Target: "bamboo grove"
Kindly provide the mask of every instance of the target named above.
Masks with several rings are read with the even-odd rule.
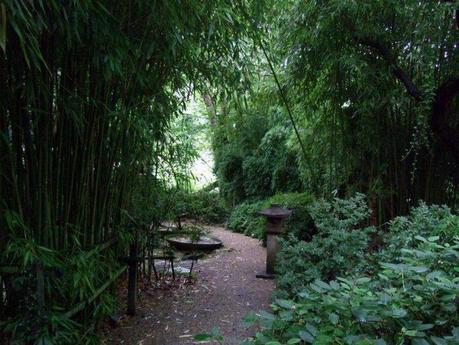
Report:
[[[120,266],[116,259],[125,252],[131,234],[123,225],[123,211],[132,212],[132,190],[142,189],[142,185],[165,160],[158,159],[162,147],[169,141],[163,136],[171,118],[182,110],[184,102],[191,92],[219,80],[229,85],[240,81],[242,69],[237,67],[240,53],[239,43],[249,29],[238,19],[237,10],[247,10],[243,1],[65,1],[1,1],[0,97],[1,101],[0,132],[0,194],[0,246],[2,271],[1,292],[1,325],[21,343],[66,344],[97,342],[94,325],[113,308],[110,293],[103,293],[72,315],[68,310],[91,300],[100,287],[115,279]]]
[[[265,28],[265,43],[268,60],[262,55],[257,79],[251,92],[223,105],[214,134],[217,173],[222,191],[229,203],[267,197],[279,192],[294,192],[302,190],[324,197],[338,196],[343,197],[359,192],[368,194],[375,223],[382,224],[397,215],[404,214],[421,200],[458,207],[458,105],[459,75],[458,42],[459,38],[457,1],[383,1],[294,1],[274,3],[261,26]],[[294,116],[293,127],[291,122],[284,95]]]

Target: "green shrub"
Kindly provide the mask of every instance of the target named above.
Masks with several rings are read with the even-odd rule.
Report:
[[[265,207],[266,201],[259,201],[257,202],[247,202],[240,204],[234,208],[229,217],[227,223],[227,227],[232,230],[236,232],[243,233],[250,236],[255,237],[261,240],[264,236],[265,230],[265,220],[256,213],[261,210]]]
[[[299,178],[297,155],[287,144],[288,139],[291,133],[290,128],[283,125],[276,125],[267,131],[261,140],[257,148],[250,154],[244,157],[243,166],[244,190],[248,198],[266,198],[275,193],[284,193],[302,189],[303,186]]]
[[[224,223],[228,216],[228,212],[221,199],[218,192],[200,190],[196,192],[182,194],[178,199],[176,204],[177,208],[176,217],[185,213],[186,217],[192,218],[204,223],[213,224],[217,224]]]
[[[299,240],[292,235],[282,242],[283,249],[279,255],[276,269],[278,274],[277,279],[277,296],[290,297],[294,296],[312,281],[316,279],[331,280],[337,277],[358,272],[362,272],[368,269],[367,249],[370,238],[369,234],[373,232],[375,228],[371,227],[355,230],[357,225],[365,222],[370,214],[363,195],[359,194],[347,200],[338,199],[328,202],[323,200],[315,202],[308,208],[317,229],[316,233],[309,242]]]
[[[383,237],[383,248],[377,255],[380,260],[397,261],[402,253],[401,248],[414,248],[417,242],[416,236],[426,236],[426,237],[438,235],[443,242],[451,242],[459,233],[459,216],[453,215],[448,207],[435,205],[429,206],[421,202],[419,206],[412,209],[408,216],[398,217],[389,222],[389,231]]]
[[[271,186],[272,164],[268,164],[272,161],[272,157],[264,155],[260,156],[260,152],[258,152],[252,156],[247,156],[243,162],[244,186],[245,193],[248,198],[265,198],[272,194]]]
[[[283,194],[277,194],[263,201],[245,202],[235,207],[228,218],[227,227],[233,231],[243,233],[247,235],[255,237],[265,242],[266,238],[265,227],[265,219],[259,216],[258,212],[272,204],[278,204],[293,211],[291,216],[285,222],[286,233],[295,235],[297,238],[306,239],[310,239],[313,231],[313,226],[311,217],[309,216],[308,207],[312,202],[313,198],[309,193],[285,193]]]
[[[459,241],[455,240],[452,244],[441,244],[438,236],[427,238],[416,236],[416,249],[403,249],[400,263],[380,263],[378,271],[372,277],[340,278],[327,283],[319,279],[311,283],[299,294],[299,301],[285,300],[277,300],[273,305],[274,314],[264,312],[258,317],[250,314],[245,320],[249,323],[257,320],[264,329],[256,337],[248,340],[245,344],[297,344],[301,343],[324,344],[442,344],[459,344],[459,335],[457,305],[459,293],[459,287],[457,283],[459,279]]]
[[[228,203],[232,204],[241,202],[246,197],[244,188],[243,167],[243,158],[239,152],[231,147],[223,147],[220,152],[215,152],[215,169],[217,174],[220,190],[222,195]]]
[[[309,209],[318,231],[311,242],[296,242],[293,237],[284,242],[284,247],[279,257],[277,293],[278,298],[273,305],[273,314],[264,312],[248,315],[246,323],[258,322],[263,329],[256,336],[247,340],[245,344],[376,344],[459,344],[458,310],[459,283],[459,217],[452,214],[446,206],[428,206],[422,202],[405,217],[398,217],[389,223],[388,231],[384,232],[381,251],[369,254],[365,249],[372,228],[361,228],[369,214],[362,194],[348,200],[320,201],[313,204]]]
[[[91,317],[91,323],[81,322],[81,318],[66,314],[78,306],[85,303],[93,297],[98,289],[111,279],[120,268],[115,251],[98,246],[90,250],[84,250],[75,236],[68,240],[71,245],[64,250],[54,250],[37,244],[35,240],[13,236],[6,251],[2,255],[2,260],[20,263],[21,273],[8,278],[9,288],[17,294],[15,298],[9,302],[8,308],[12,309],[16,315],[0,320],[0,334],[4,331],[12,336],[14,340],[11,344],[100,344],[97,340],[97,326],[101,324],[107,315],[114,313],[117,307],[115,297],[109,289],[102,290],[94,303],[90,303],[85,306],[85,314]],[[38,266],[43,268],[43,283],[45,287],[42,297],[49,304],[41,306],[39,302],[40,297],[37,291],[38,278],[37,271]]]
[[[366,198],[364,194],[357,193],[354,197],[346,199],[335,198],[331,202],[324,200],[320,200],[315,202],[309,207],[309,211],[317,228],[322,231],[327,231],[331,229],[337,229],[350,230],[355,229],[366,223],[371,213],[371,211],[366,203]]]

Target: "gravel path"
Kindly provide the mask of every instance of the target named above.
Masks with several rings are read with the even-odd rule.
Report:
[[[272,281],[255,278],[256,273],[264,270],[265,266],[266,250],[260,246],[259,241],[240,234],[233,233],[220,227],[209,227],[213,236],[220,238],[224,242],[224,247],[208,258],[198,261],[194,268],[198,278],[194,284],[175,289],[163,290],[156,290],[151,294],[141,294],[137,315],[126,320],[117,328],[107,331],[106,344],[111,345],[119,344],[134,345],[167,345],[190,344],[196,343],[193,339],[194,334],[210,331],[213,326],[219,326],[221,332],[225,338],[225,345],[238,344],[247,336],[254,332],[246,329],[241,325],[242,318],[250,311],[256,311],[269,308],[270,298],[274,286]]]

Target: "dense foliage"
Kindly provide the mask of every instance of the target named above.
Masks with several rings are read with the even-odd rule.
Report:
[[[123,271],[116,258],[125,255],[130,241],[142,235],[135,218],[150,222],[160,219],[162,210],[150,210],[159,204],[170,187],[183,189],[183,182],[189,179],[187,168],[190,152],[185,136],[171,120],[183,111],[184,103],[192,93],[217,83],[229,89],[240,88],[247,70],[243,62],[248,43],[244,40],[252,29],[244,14],[252,12],[250,1],[104,1],[6,1],[0,3],[0,69],[1,73],[0,158],[0,265],[0,309],[2,325],[18,344],[81,344],[97,342],[96,325],[112,306],[109,287]]]
[[[308,209],[313,199],[309,193],[287,193],[283,194],[277,194],[265,200],[254,202],[245,202],[238,205],[232,210],[227,222],[227,227],[236,232],[240,232],[250,236],[258,238],[264,242],[266,239],[266,220],[257,213],[263,209],[269,207],[273,204],[277,204],[292,210],[292,214],[285,222],[286,236],[294,236],[294,238],[304,240],[310,240],[312,235],[315,231]]]
[[[190,218],[203,223],[212,224],[223,224],[227,218],[228,214],[228,210],[219,196],[218,192],[212,191],[207,191],[204,189],[195,192],[181,193],[172,199],[176,206],[171,209],[175,214],[170,216],[170,218],[174,219],[174,217],[181,216],[185,218]]]
[[[290,130],[283,116],[282,110],[277,107],[270,107],[266,104],[250,104],[251,108],[246,109],[247,105],[241,110],[239,103],[235,101],[224,108],[227,113],[221,114],[217,117],[219,122],[213,133],[214,141],[215,169],[222,195],[230,204],[234,205],[248,199],[265,198],[280,192],[293,192],[303,189],[296,161],[296,153],[287,145],[290,135]]]
[[[228,219],[227,223],[227,227],[233,231],[242,233],[262,240],[264,236],[264,229],[265,221],[257,213],[263,209],[266,204],[262,201],[257,202],[248,202],[242,203],[236,206],[232,211]]]
[[[367,194],[374,218],[379,225],[398,215],[404,214],[420,200],[457,207],[458,158],[459,136],[457,113],[459,108],[458,49],[457,4],[453,1],[346,1],[287,1],[273,2],[272,10],[258,24],[264,34],[258,45],[265,51],[254,59],[259,72],[257,78],[252,80],[252,89],[235,100],[221,100],[221,111],[215,112],[216,122],[214,146],[217,172],[222,193],[229,203],[237,203],[248,198],[265,198],[279,192],[308,190],[319,196],[331,197],[334,193],[341,197],[360,192]]]
[[[310,241],[303,241],[292,235],[282,242],[284,248],[280,254],[277,269],[279,275],[276,286],[278,290],[276,294],[283,297],[294,296],[316,279],[322,279],[327,281],[353,273],[363,273],[368,267],[368,257],[367,253],[371,234],[375,232],[374,227],[361,228],[360,226],[368,221],[369,212],[364,195],[359,195],[348,200],[336,199],[332,202],[318,201],[308,208],[317,230]]]
[[[363,241],[352,238],[368,231],[358,226],[363,218],[368,217],[368,210],[361,202],[361,195],[349,201],[336,200],[332,203],[318,202],[311,211],[319,231],[310,243],[304,243],[300,246],[285,243],[278,268],[281,293],[273,305],[273,313],[263,312],[258,315],[251,314],[246,317],[246,323],[258,322],[264,330],[246,342],[250,344],[294,344],[298,343],[329,344],[454,344],[459,340],[457,308],[459,243],[457,239],[459,232],[459,217],[451,214],[448,208],[422,205],[413,209],[408,217],[398,217],[392,221],[379,250],[369,253],[364,234]],[[337,233],[341,233],[340,241],[334,241]]]

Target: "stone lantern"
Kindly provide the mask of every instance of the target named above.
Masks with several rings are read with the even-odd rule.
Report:
[[[267,218],[266,232],[267,236],[267,252],[266,269],[266,273],[257,274],[257,278],[274,279],[274,268],[276,260],[276,257],[281,248],[278,240],[278,236],[284,232],[283,224],[283,220],[291,215],[292,211],[287,209],[282,208],[281,206],[273,203],[270,207],[259,212],[258,214]]]

